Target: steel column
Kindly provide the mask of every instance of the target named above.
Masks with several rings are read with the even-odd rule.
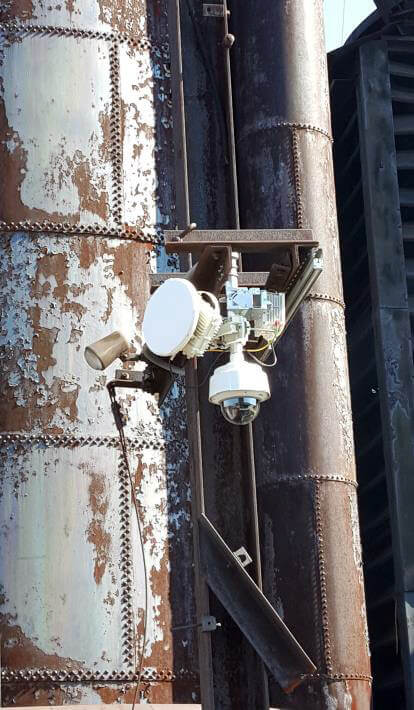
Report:
[[[200,230],[229,229],[235,225],[234,199],[235,193],[234,173],[230,172],[229,137],[226,110],[227,92],[223,41],[224,37],[223,18],[203,17],[203,5],[197,0],[181,0],[182,19],[183,71],[185,95],[190,209],[191,222],[195,222]],[[208,402],[208,377],[215,355],[206,356],[199,362],[198,387],[198,403],[202,434],[201,447],[204,475],[206,513],[232,550],[244,545],[250,552],[250,502],[247,463],[241,433],[225,422],[217,408]],[[262,663],[219,602],[211,595],[210,603],[212,612],[223,625],[211,636],[216,708],[260,710],[268,708],[266,695],[263,691]]]
[[[413,607],[414,585],[414,528],[411,503],[414,499],[414,481],[412,473],[414,430],[414,374],[410,317],[408,302],[398,183],[397,166],[387,43],[383,40],[363,45],[359,50],[360,75],[357,95],[359,118],[361,155],[368,254],[371,284],[373,319],[383,437],[383,445],[390,510],[396,586],[395,593],[399,623],[399,637],[402,644],[407,708],[414,708],[414,612]]]
[[[1,570],[3,703],[28,704],[117,702],[133,697],[136,662],[142,643],[143,571],[135,521],[131,514],[129,484],[120,454],[105,387],[106,376],[92,372],[83,360],[84,345],[120,326],[134,342],[149,292],[149,271],[162,226],[168,225],[172,212],[172,150],[166,10],[162,3],[133,3],[84,0],[48,5],[41,0],[27,3],[3,3],[0,12],[1,155],[0,226],[2,323],[1,442]],[[193,613],[189,508],[185,430],[172,398],[162,425],[156,402],[150,395],[127,396],[130,417],[127,429],[138,493],[143,507],[150,607],[142,689],[148,699],[163,703],[198,696],[193,630],[175,639],[170,628]]]
[[[332,164],[326,64],[323,31],[322,1],[261,2],[232,3],[230,29],[236,37],[233,63],[237,153],[242,228],[311,228],[324,251],[324,270],[313,293],[278,346],[278,363],[273,380],[273,395],[255,424],[255,447],[261,454],[256,463],[261,529],[264,591],[301,644],[318,665],[318,675],[292,693],[289,708],[346,708],[353,704],[361,710],[370,708],[370,673],[356,494],[352,425],[350,407]],[[273,685],[271,699],[276,706],[284,704],[280,690]],[[309,604],[300,605],[298,595],[302,589],[309,589]]]

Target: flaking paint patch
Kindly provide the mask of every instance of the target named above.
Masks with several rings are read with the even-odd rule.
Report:
[[[323,685],[322,690],[325,701],[325,710],[353,710],[353,699],[351,694],[349,691],[346,681],[338,682]]]
[[[347,365],[347,355],[345,339],[345,327],[343,311],[340,307],[330,309],[329,320],[335,372],[336,376],[333,385],[335,392],[335,401],[339,422],[341,427],[344,451],[348,468],[352,465],[354,457],[354,448],[352,418],[349,391],[349,379]]]
[[[31,667],[46,667],[50,669],[58,669],[64,667],[76,670],[81,670],[83,666],[81,662],[67,658],[63,658],[56,654],[49,654],[45,653],[33,643],[32,639],[26,637],[19,625],[15,624],[12,616],[8,615],[0,614],[0,619],[2,654],[2,663],[15,669]]]
[[[121,328],[133,343],[143,314],[137,307],[142,284],[147,280],[145,268],[131,293],[128,282],[133,270],[138,272],[143,256],[135,245],[111,243],[104,254],[105,243],[100,243],[102,250],[98,253],[90,241],[93,257],[85,262],[85,248],[68,240],[40,236],[36,240],[27,235],[15,235],[3,241],[1,266],[2,300],[3,304],[0,337],[2,352],[4,380],[1,386],[5,395],[21,412],[13,411],[22,429],[28,428],[29,421],[23,408],[31,404],[30,431],[41,433],[45,426],[57,432],[69,429],[74,433],[81,432],[84,421],[96,431],[113,431],[113,424],[106,400],[99,391],[91,399],[89,388],[98,382],[99,375],[87,368],[80,353],[83,346],[110,331]],[[102,411],[101,426],[89,413],[100,407]],[[113,294],[112,302],[108,303],[108,292]],[[80,262],[89,264],[88,268],[83,268]],[[75,326],[76,338],[72,337]]]
[[[152,65],[149,52],[140,50],[123,45],[120,50],[120,71],[123,78],[121,90],[123,125],[124,188],[124,213],[126,223],[136,225],[142,228],[157,224],[156,201],[157,179],[155,165],[155,151],[156,147]],[[128,175],[136,175],[135,181],[128,180]]]
[[[14,205],[15,212],[9,219],[50,219],[106,225],[110,217],[108,199],[112,189],[112,165],[105,147],[103,116],[109,116],[111,98],[107,78],[109,71],[109,48],[103,40],[100,44],[100,62],[95,62],[97,40],[79,39],[69,36],[64,38],[28,36],[4,48],[3,64],[0,68],[5,116],[4,121],[8,127],[6,135],[6,151],[12,137],[15,144],[13,161],[8,161],[7,175],[10,181],[12,173],[10,165],[15,164],[17,172],[9,205]],[[17,197],[21,201],[17,214],[16,207]],[[3,203],[2,211],[10,209]],[[37,102],[31,101],[35,93]],[[16,83],[16,71],[19,77]]]
[[[8,457],[1,452],[4,494],[0,501],[2,522],[7,522],[7,529],[3,527],[0,549],[0,565],[4,587],[2,612],[13,618],[27,638],[46,654],[81,659],[88,668],[116,670],[122,661],[120,632],[121,610],[119,592],[121,581],[119,565],[120,505],[118,486],[113,484],[117,476],[119,454],[114,450],[102,450],[100,464],[105,472],[94,477],[94,471],[100,470],[95,451],[88,449],[58,449],[30,444],[24,447],[8,446]],[[95,523],[94,534],[91,543],[88,538]],[[106,570],[99,581],[103,562]],[[105,661],[101,659],[103,648],[106,652]],[[108,599],[112,600],[108,616]]]
[[[352,539],[353,555],[359,579],[362,589],[364,589],[362,550],[360,536],[359,516],[356,492],[349,492],[348,497],[350,509],[350,515],[352,535]],[[363,622],[364,636],[366,647],[368,657],[371,655],[370,650],[369,635],[366,608],[364,601],[361,607],[361,617]]]
[[[90,483],[88,488],[89,498],[89,506],[92,513],[92,519],[87,530],[87,536],[88,542],[94,547],[94,579],[96,584],[100,584],[107,567],[109,560],[111,537],[109,533],[105,528],[106,516],[108,509],[109,502],[106,492],[106,486],[105,477],[96,473],[91,471],[90,474]]]

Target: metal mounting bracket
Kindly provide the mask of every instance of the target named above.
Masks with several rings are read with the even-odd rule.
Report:
[[[203,16],[207,17],[224,18],[224,4],[219,4],[203,3]]]
[[[201,628],[202,632],[212,632],[217,630],[217,628],[221,627],[221,623],[216,621],[216,617],[209,615],[207,615],[202,617],[201,622]]]
[[[253,561],[249,554],[243,546],[237,550],[233,553],[243,568],[248,566]]]

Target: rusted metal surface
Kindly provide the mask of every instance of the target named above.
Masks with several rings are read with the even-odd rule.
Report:
[[[170,225],[173,202],[171,166],[171,120],[166,13],[165,4],[76,0],[64,3],[2,2],[0,36],[2,189],[0,199],[2,324],[1,441],[1,583],[3,703],[20,704],[131,702],[143,628],[144,577],[136,523],[131,511],[129,486],[104,385],[108,375],[91,371],[83,360],[83,346],[119,326],[134,343],[149,292],[149,272],[155,261],[154,245],[164,225]],[[141,691],[153,702],[198,701],[198,682],[193,630],[174,638],[171,627],[194,616],[192,584],[188,473],[188,450],[181,402],[173,391],[161,419],[155,399],[146,393],[124,395],[129,417],[127,432],[143,516],[144,544],[148,570],[149,622]]]
[[[201,710],[201,706],[193,704],[183,704],[179,703],[169,704],[162,704],[162,705],[150,703],[145,703],[145,707],[149,710]],[[64,706],[66,710],[90,710],[89,705],[75,704],[77,705],[66,705]],[[48,705],[46,706],[28,706],[31,707],[42,707],[42,710],[45,710],[51,706]],[[126,710],[130,710],[132,708],[132,704],[125,704]],[[102,707],[103,705],[96,704],[96,708]],[[135,706],[139,707],[142,705],[138,702]],[[108,709],[108,705],[103,706]],[[116,705],[112,707],[118,707]]]
[[[279,616],[243,567],[235,552],[231,551],[214,527],[205,515],[201,515],[199,521],[200,548],[203,570],[211,589],[255,649],[281,687],[288,693],[301,683],[303,676],[312,673],[317,669],[297,642]]]
[[[268,272],[242,272],[238,274],[238,282],[240,286],[249,287],[256,287],[265,288],[269,276]],[[163,273],[159,273],[150,274],[151,289],[155,289],[160,285],[168,278],[182,278],[182,273],[180,272],[173,273],[169,272]]]
[[[331,55],[331,96],[336,149],[334,153],[345,298],[352,398],[359,489],[358,493],[373,676],[373,707],[411,707],[414,702],[413,684],[412,555],[413,526],[409,506],[413,497],[411,467],[413,439],[412,278],[412,209],[408,203],[413,179],[412,166],[407,148],[412,140],[413,120],[411,109],[413,82],[411,59],[414,49],[411,34],[412,12],[407,9],[390,18],[399,22],[384,27],[377,14],[370,17],[355,30],[352,43],[347,43],[342,50]],[[338,80],[350,67],[352,75],[346,85]]]
[[[167,231],[165,237],[167,251],[171,253],[183,251],[198,251],[205,248],[205,243],[210,243],[218,246],[222,245],[233,246],[243,251],[249,250],[256,251],[268,251],[279,245],[288,246],[294,245],[303,246],[315,246],[319,243],[315,240],[311,230],[307,229],[289,230],[264,230],[254,229],[238,230],[193,230],[180,239],[180,231]]]
[[[370,708],[370,670],[356,496],[354,457],[342,299],[341,279],[332,166],[327,76],[323,36],[322,2],[286,2],[233,5],[230,30],[238,37],[233,49],[236,128],[239,169],[244,178],[240,183],[241,224],[245,228],[311,228],[324,252],[324,269],[317,285],[317,291],[303,306],[278,347],[278,364],[273,377],[273,395],[255,424],[255,448],[262,453],[256,462],[261,532],[264,591],[311,658],[317,661],[318,674],[292,693],[288,703],[273,684],[270,698],[276,707],[342,709],[353,707],[363,710]],[[299,604],[299,593],[308,589],[308,603]],[[247,268],[254,266],[254,259],[248,260]],[[267,22],[260,21],[266,11]]]
[[[196,0],[182,0],[182,32],[187,144],[189,160],[189,182],[190,216],[200,230],[227,229],[234,228],[234,219],[225,106],[223,47],[223,20],[203,16],[203,6]],[[214,356],[206,356],[198,363],[199,371],[197,412],[202,424],[201,456],[203,461],[206,513],[232,550],[244,546],[251,554],[251,511],[247,464],[240,432],[224,422],[217,408],[208,403],[208,370],[214,366]],[[220,604],[211,596],[210,603],[211,611],[222,624],[219,630],[211,634],[214,680],[214,699],[217,708],[251,708],[257,710],[267,707],[264,702],[262,665],[254,651]]]

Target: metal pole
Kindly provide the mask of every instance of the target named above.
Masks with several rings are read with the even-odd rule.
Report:
[[[236,138],[239,172],[244,178],[238,183],[242,227],[312,227],[324,251],[324,271],[313,293],[278,346],[278,363],[274,373],[272,397],[255,425],[255,446],[261,453],[256,462],[260,519],[262,523],[263,576],[265,592],[310,656],[318,663],[318,674],[293,692],[288,704],[301,710],[334,707],[343,710],[353,704],[361,710],[370,708],[370,672],[356,496],[352,425],[350,406],[331,149],[322,1],[294,0],[290,3],[261,0],[232,4],[231,30],[236,36],[233,67]],[[283,697],[274,684],[271,688],[271,703],[283,707]],[[300,591],[309,590],[301,602]]]
[[[226,110],[230,172],[230,179],[233,205],[234,229],[240,229],[239,194],[238,186],[237,163],[234,120],[233,94],[230,51],[235,40],[233,35],[229,33],[229,17],[230,13],[226,0],[223,3],[224,23],[224,34],[223,43],[225,50],[226,101]],[[259,522],[258,516],[254,445],[252,424],[250,424],[241,431],[242,443],[245,453],[245,469],[247,481],[247,495],[250,511],[249,531],[250,549],[254,565],[254,571],[253,576],[258,586],[262,590],[262,577],[260,543]],[[269,708],[268,680],[264,665],[260,663],[262,676],[263,694],[262,702],[265,709]],[[239,268],[242,269],[242,261],[239,257]]]
[[[200,625],[202,618],[208,616],[210,611],[208,586],[200,572],[200,562],[198,521],[205,510],[202,450],[201,443],[201,431],[199,405],[199,385],[196,361],[188,363],[186,370],[186,386],[187,420],[190,449],[190,464],[192,491],[192,508],[196,610],[198,629],[198,648],[201,698],[203,709],[214,710],[215,706],[212,663],[211,634],[202,630]],[[178,228],[184,229],[190,225],[190,211],[188,179],[186,128],[181,36],[180,0],[169,0],[168,6],[169,33],[171,60],[173,115],[173,127],[175,159],[176,219]],[[191,264],[191,256],[186,256],[181,262],[182,269],[187,270]]]

